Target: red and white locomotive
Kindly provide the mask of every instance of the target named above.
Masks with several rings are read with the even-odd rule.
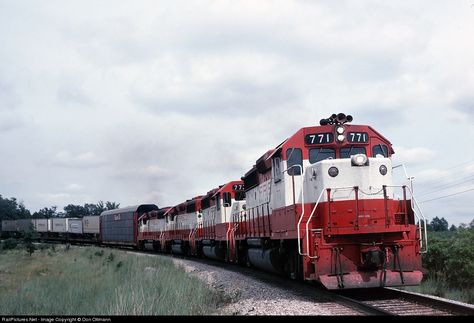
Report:
[[[419,284],[422,278],[421,253],[426,252],[426,228],[419,209],[413,197],[411,185],[393,185],[391,156],[394,152],[389,141],[370,126],[349,124],[352,118],[341,113],[320,121],[320,125],[302,128],[275,148],[266,152],[240,180],[230,182],[176,206],[143,213],[138,219],[137,246],[144,248],[148,245],[159,251],[201,256],[250,265],[297,279],[320,282],[329,289],[414,285]]]

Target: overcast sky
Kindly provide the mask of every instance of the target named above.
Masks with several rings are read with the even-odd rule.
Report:
[[[394,144],[396,164],[404,162],[410,175],[415,177],[415,189],[421,202],[474,188],[474,1],[275,1],[96,1],[42,1],[0,0],[0,194],[5,198],[16,197],[33,212],[45,206],[92,203],[102,200],[117,201],[123,206],[149,202],[161,207],[175,204],[242,176],[264,152],[277,145],[300,128],[317,124],[321,118],[340,112],[353,115],[353,124],[369,124],[385,136]],[[445,217],[450,224],[469,223],[474,217],[473,206],[474,191],[422,203],[427,218]]]

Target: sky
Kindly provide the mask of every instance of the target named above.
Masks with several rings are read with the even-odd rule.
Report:
[[[404,164],[414,180],[414,191],[427,218],[444,217],[451,224],[469,223],[474,217],[472,202],[474,195],[474,111],[474,1],[317,1],[313,0],[189,1],[46,1],[0,0],[0,194],[5,198],[15,197],[33,212],[45,207],[114,201],[123,206],[152,202],[160,207],[176,204],[244,175],[261,155],[303,127],[319,124],[319,120],[340,112],[353,115],[353,124],[369,124],[391,141],[395,149],[394,164]],[[394,172],[403,181],[401,167]]]

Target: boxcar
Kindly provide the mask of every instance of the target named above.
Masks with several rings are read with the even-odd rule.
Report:
[[[35,219],[34,222],[34,227],[36,232],[40,233],[44,233],[48,232],[48,219]]]
[[[82,218],[83,232],[85,234],[99,234],[100,232],[100,216],[85,216]]]
[[[17,219],[16,222],[17,231],[20,232],[30,232],[34,230],[34,220],[30,219]]]
[[[151,204],[142,204],[123,208],[105,211],[100,214],[100,230],[101,240],[103,244],[108,244],[128,246],[137,247],[138,245],[137,237],[138,233],[138,228],[137,219],[143,214],[150,211],[158,210],[158,206]]]
[[[83,227],[82,220],[81,218],[67,218],[67,231],[70,236],[75,236],[82,235],[83,231]]]

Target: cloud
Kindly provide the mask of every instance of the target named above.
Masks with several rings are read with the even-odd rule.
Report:
[[[393,156],[394,164],[400,163],[409,164],[419,164],[428,163],[436,156],[435,152],[427,148],[423,147],[417,147],[409,148],[401,146],[394,146],[395,153]]]
[[[90,151],[82,153],[76,154],[71,153],[70,151],[65,150],[57,153],[54,157],[52,161],[53,165],[64,167],[83,168],[99,167],[105,164],[105,160],[99,157],[93,152]]]
[[[168,179],[172,177],[172,171],[168,169],[165,169],[157,165],[148,165],[150,166],[124,169],[117,172],[113,175],[118,179],[125,180],[134,180],[143,181],[144,179],[149,180],[157,180]]]
[[[469,117],[474,117],[474,96],[465,96],[463,97],[458,99],[453,102],[452,105],[456,110],[461,112]]]
[[[11,111],[6,111],[0,112],[1,113],[0,122],[0,132],[7,132],[21,128],[25,126],[26,122],[22,116],[18,114],[15,110]]]
[[[84,190],[84,186],[83,185],[72,183],[74,184],[70,184],[65,188],[69,191],[80,191]]]

